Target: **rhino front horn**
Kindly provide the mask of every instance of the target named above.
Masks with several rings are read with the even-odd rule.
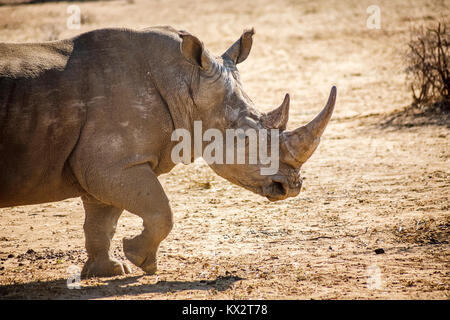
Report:
[[[285,161],[289,163],[295,167],[299,167],[309,159],[319,144],[321,136],[323,133],[330,119],[333,112],[336,99],[336,95],[337,91],[335,86],[333,86],[327,103],[323,109],[312,121],[307,124],[292,131],[287,131],[283,132],[283,139],[282,148],[286,149],[284,153],[286,158]]]

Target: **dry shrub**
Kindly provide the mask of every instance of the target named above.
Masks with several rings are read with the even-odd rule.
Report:
[[[441,22],[436,25],[427,28],[423,27],[416,28],[412,30],[412,37],[408,45],[409,49],[407,55],[407,74],[414,101],[412,106],[424,109],[434,109],[433,111],[450,111],[450,67],[449,50],[450,38],[449,27],[445,22]]]

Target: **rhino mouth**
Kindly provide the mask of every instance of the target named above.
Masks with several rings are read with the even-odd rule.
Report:
[[[284,179],[277,177],[275,177],[270,180],[270,182],[261,187],[257,187],[245,183],[241,180],[237,178],[237,184],[245,188],[246,189],[265,197],[270,201],[276,201],[283,200],[291,196],[291,193],[298,194],[298,192],[290,192],[292,191],[289,186],[287,182],[283,181]]]

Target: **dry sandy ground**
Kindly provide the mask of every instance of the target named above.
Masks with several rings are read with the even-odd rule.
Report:
[[[67,3],[54,3],[0,7],[0,41],[32,41],[64,38],[84,31],[107,26],[123,26],[137,28],[154,25],[169,25],[195,33],[213,53],[219,54],[238,38],[244,28],[256,27],[253,52],[240,69],[246,91],[263,112],[278,105],[287,91],[292,95],[290,129],[309,120],[323,107],[331,85],[338,85],[338,97],[335,114],[318,149],[303,169],[304,189],[298,197],[274,203],[231,184],[214,174],[202,161],[186,166],[178,166],[160,179],[172,203],[176,225],[159,250],[159,271],[153,276],[144,275],[135,266],[131,276],[83,280],[80,290],[67,290],[68,266],[81,267],[86,258],[83,242],[83,211],[80,199],[70,199],[56,203],[0,209],[0,298],[195,299],[449,299],[450,293],[449,120],[438,117],[430,120],[412,115],[399,117],[389,123],[396,111],[412,103],[405,80],[402,54],[412,26],[450,16],[449,6],[443,1],[377,1],[381,11],[381,30],[366,29],[367,8],[374,1],[237,1],[136,1],[81,2],[82,24],[80,31],[66,29]],[[141,228],[141,219],[127,212],[121,217],[113,246],[115,255],[122,259],[121,238],[139,233]],[[374,249],[384,248],[384,254],[375,254]]]

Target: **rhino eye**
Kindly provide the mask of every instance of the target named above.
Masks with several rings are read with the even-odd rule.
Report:
[[[258,127],[258,123],[253,119],[248,117],[246,117],[246,120],[249,126],[253,128],[257,128]]]
[[[258,129],[258,122],[257,122],[253,119],[247,116],[244,117],[239,120],[239,127],[245,130],[250,129]]]

